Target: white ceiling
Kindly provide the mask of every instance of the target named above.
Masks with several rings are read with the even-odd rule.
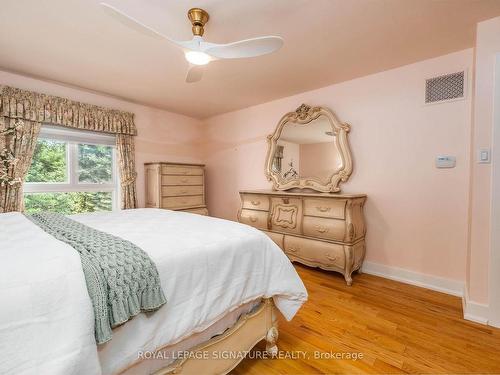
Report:
[[[284,47],[275,54],[251,59],[211,62],[202,82],[191,84],[184,83],[187,64],[181,51],[169,43],[150,38],[126,27],[112,19],[98,6],[99,0],[0,0],[0,69],[31,75],[109,94],[137,102],[200,118],[204,118],[256,104],[470,47],[474,45],[475,25],[478,21],[500,15],[500,0],[197,0],[107,0],[112,4],[174,39],[191,40],[191,28],[185,13],[190,7],[197,6],[207,10],[211,18],[205,29],[206,41],[221,43],[263,35],[281,35],[285,41]]]

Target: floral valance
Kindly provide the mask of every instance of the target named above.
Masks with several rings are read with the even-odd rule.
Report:
[[[84,130],[94,131],[118,134],[133,135],[137,134],[136,128],[134,122],[134,115],[131,113],[78,102],[63,98],[24,90],[7,86],[0,86],[0,116],[11,118],[16,118],[44,123],[47,123]]]

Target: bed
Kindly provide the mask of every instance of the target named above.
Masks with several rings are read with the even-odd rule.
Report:
[[[155,209],[137,209],[116,212],[75,215],[71,218],[93,228],[112,234],[132,242],[144,250],[156,264],[167,303],[155,313],[141,313],[125,324],[113,330],[112,340],[102,345],[95,343],[93,313],[78,254],[73,248],[49,235],[19,213],[0,214],[0,374],[134,374],[200,373],[227,373],[242,359],[215,355],[228,351],[249,351],[260,339],[266,339],[269,352],[276,351],[276,315],[278,310],[289,321],[307,298],[307,292],[290,262],[278,247],[260,231],[234,222],[187,213]]]

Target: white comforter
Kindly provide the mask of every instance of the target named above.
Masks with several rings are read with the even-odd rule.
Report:
[[[19,213],[0,214],[0,374],[84,374],[112,374],[124,368],[137,359],[138,351],[154,350],[160,346],[177,342],[197,331],[201,331],[241,304],[262,297],[274,297],[275,304],[287,319],[291,319],[308,296],[304,286],[288,259],[270,239],[258,230],[234,222],[174,211],[150,209],[139,209],[118,212],[77,215],[72,217],[87,225],[131,241],[146,251],[156,264],[168,303],[154,314],[140,314],[124,325],[114,330],[112,341],[97,348],[95,343],[93,311],[86,287],[79,256],[70,246],[51,237]]]

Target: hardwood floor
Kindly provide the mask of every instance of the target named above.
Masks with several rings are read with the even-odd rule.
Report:
[[[500,330],[463,320],[461,299],[456,297],[365,274],[355,275],[352,287],[347,287],[341,275],[295,265],[309,292],[309,300],[290,323],[280,319],[278,346],[283,358],[269,359],[258,359],[246,358],[232,373],[237,374],[342,374],[365,373],[383,374],[392,373],[500,373]],[[362,353],[363,359],[337,359],[315,358],[315,353]],[[301,357],[296,359],[285,358],[286,352]],[[262,342],[256,350],[263,349]]]

